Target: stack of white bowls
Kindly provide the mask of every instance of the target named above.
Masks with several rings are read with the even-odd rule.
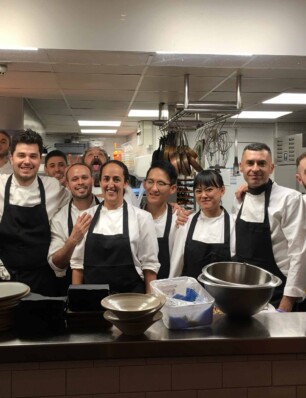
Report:
[[[119,293],[104,298],[101,302],[101,304],[106,310],[103,315],[105,319],[117,327],[123,334],[130,335],[139,335],[144,333],[149,327],[162,318],[162,313],[160,310],[165,303],[166,298],[153,295],[154,294],[127,293]]]
[[[24,297],[30,293],[30,287],[22,283],[16,282],[0,282],[0,331],[6,331],[12,328],[14,324],[14,308],[18,305],[21,298]]]

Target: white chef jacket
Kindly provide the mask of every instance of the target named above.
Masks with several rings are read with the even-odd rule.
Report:
[[[62,248],[69,237],[68,224],[68,219],[69,203],[63,207],[52,217],[51,222],[51,241],[49,249],[48,257],[48,261],[50,265],[54,270],[58,276],[64,276],[66,273],[66,271],[55,266],[52,260],[52,257],[55,252]],[[88,212],[88,209],[84,210],[79,210],[72,202],[71,209],[71,214],[73,226],[75,224],[78,217],[84,213]],[[94,196],[90,207],[97,207]]]
[[[13,173],[13,169],[11,164],[9,160],[1,167],[0,168],[0,174],[11,174]]]
[[[271,233],[272,247],[275,261],[281,272],[288,278],[284,290],[284,295],[295,297],[306,297],[306,232],[305,217],[306,205],[301,194],[297,191],[281,186],[274,182],[272,186],[268,212]],[[241,218],[245,221],[254,222],[263,222],[264,218],[264,211],[265,193],[258,195],[253,195],[246,193],[242,210]],[[233,214],[237,216],[241,205],[236,198],[233,205]]]
[[[224,243],[224,211],[222,211],[221,215],[217,217],[208,217],[201,211],[196,223],[192,239],[198,241],[209,244],[216,243]],[[180,276],[182,272],[184,264],[184,254],[186,241],[191,222],[196,213],[189,217],[185,225],[178,228],[175,236],[175,240],[171,258],[170,272],[169,277],[171,278]],[[235,254],[235,224],[233,216],[229,213],[230,223],[230,249],[232,258]]]
[[[132,255],[135,267],[140,276],[143,277],[142,270],[150,270],[158,274],[160,266],[158,259],[158,243],[153,221],[151,214],[132,205],[128,204],[128,212],[129,234]],[[104,206],[102,206],[99,218],[92,233],[110,235],[123,234],[123,205],[114,210],[109,210]],[[85,244],[87,236],[87,233],[81,242],[75,248],[70,263],[71,269],[83,269]],[[93,216],[97,208],[90,208],[87,212]]]
[[[46,204],[46,208],[49,220],[50,220],[57,210],[63,206],[69,201],[70,193],[65,187],[61,186],[56,178],[45,176],[40,176],[45,190]],[[41,203],[41,200],[37,176],[30,186],[21,186],[18,182],[14,175],[13,175],[10,192],[10,204],[27,207],[33,207],[36,205]],[[9,177],[6,173],[5,174],[0,175],[0,222],[2,218],[4,206],[5,185]]]

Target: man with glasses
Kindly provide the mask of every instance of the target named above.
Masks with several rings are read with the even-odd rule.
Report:
[[[176,220],[176,215],[173,211],[171,206],[168,202],[169,196],[176,192],[177,172],[171,163],[164,161],[156,161],[151,166],[147,172],[144,183],[144,187],[146,191],[146,203],[144,207],[146,211],[150,212],[153,218],[158,239],[159,249],[159,254],[158,256],[161,266],[157,276],[158,279],[168,278],[170,267],[170,258],[174,242],[174,238],[176,230],[175,222]]]

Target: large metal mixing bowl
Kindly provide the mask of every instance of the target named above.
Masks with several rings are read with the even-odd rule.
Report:
[[[268,284],[256,285],[240,285],[215,283],[205,278],[202,273],[198,278],[199,282],[203,284],[206,290],[215,298],[215,302],[222,312],[233,317],[249,317],[264,309],[264,308],[270,300],[273,294],[275,288],[281,284],[281,279],[273,275],[272,281]]]
[[[255,285],[259,285],[270,284],[274,275],[271,273],[263,269],[256,266],[245,263],[235,262],[215,262],[217,263],[212,263],[206,266],[202,269],[202,273],[206,279],[216,283],[229,284]]]

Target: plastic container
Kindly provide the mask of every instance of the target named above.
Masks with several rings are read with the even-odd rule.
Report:
[[[212,323],[213,315],[214,299],[194,278],[188,277],[179,277],[175,278],[164,279],[151,281],[151,287],[154,294],[159,295],[166,296],[167,300],[161,311],[163,312],[163,322],[168,329],[185,329],[197,327],[204,327]],[[185,301],[188,300],[193,300],[195,297],[195,301]]]

